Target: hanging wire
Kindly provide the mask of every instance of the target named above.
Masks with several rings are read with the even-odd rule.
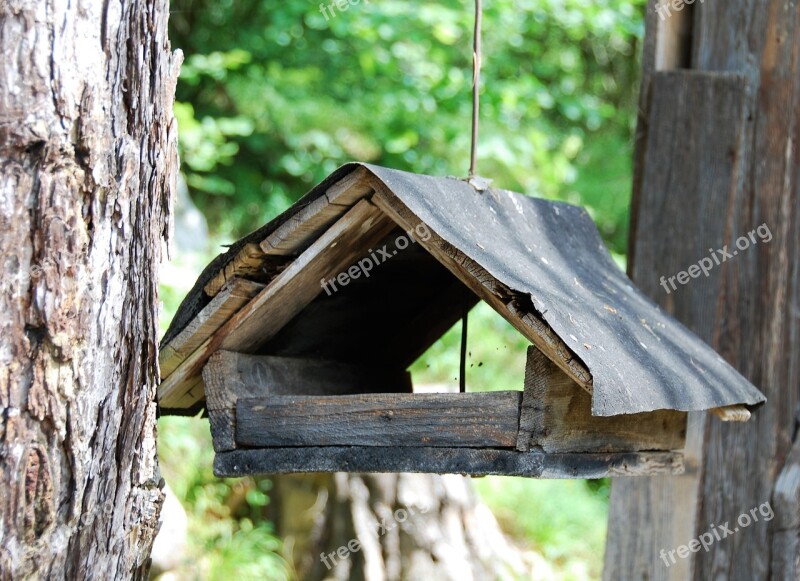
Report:
[[[468,306],[465,306],[464,313],[462,318],[461,339],[460,368],[459,383],[459,389],[460,393],[466,393],[466,368],[467,346],[468,320]]]
[[[482,53],[481,43],[482,15],[482,0],[475,0],[475,18],[473,48],[473,89],[472,93],[473,101],[471,146],[469,176],[470,181],[476,176],[476,168],[477,148],[479,129],[479,106],[480,76]],[[459,385],[460,393],[466,393],[466,369],[468,322],[469,307],[465,307],[462,319]]]
[[[476,168],[477,148],[479,128],[479,110],[480,104],[479,100],[481,63],[482,57],[481,37],[482,31],[482,0],[475,0],[475,17],[473,47],[473,99],[472,122],[471,151],[470,159],[469,178],[473,178],[476,174]]]

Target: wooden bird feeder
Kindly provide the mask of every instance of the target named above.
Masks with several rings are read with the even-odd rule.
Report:
[[[688,411],[715,410],[723,419],[746,420],[765,397],[708,346],[639,292],[614,263],[584,209],[500,190],[479,191],[461,180],[428,177],[361,164],[349,164],[339,169],[286,212],[238,242],[209,265],[182,304],[162,343],[159,403],[162,413],[192,414],[207,409],[216,454],[214,472],[222,477],[266,473],[349,471],[497,474],[547,478],[582,478],[680,472]],[[414,394],[408,367],[479,299],[485,301],[529,340],[524,391]]]

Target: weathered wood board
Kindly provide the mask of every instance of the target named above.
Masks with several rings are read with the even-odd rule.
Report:
[[[682,66],[696,69],[672,74],[672,86],[662,86],[660,93],[643,91],[635,172],[641,177],[634,185],[629,269],[636,284],[712,346],[770,398],[749,426],[726,425],[705,414],[692,414],[686,454],[687,474],[678,478],[615,482],[612,488],[605,580],[798,579],[800,521],[781,522],[784,469],[790,477],[797,469],[789,450],[797,439],[797,410],[800,381],[800,319],[796,316],[800,286],[796,283],[800,232],[800,162],[797,133],[800,104],[800,34],[800,10],[791,0],[735,1],[697,3],[693,4],[691,56]],[[657,550],[676,546],[707,531],[710,523],[722,523],[770,499],[776,519],[753,526],[722,543],[665,567]],[[734,248],[736,239],[762,224],[767,224],[775,238],[739,254],[681,292],[666,293],[658,285],[659,276],[675,274],[714,249]],[[654,44],[662,32],[656,12],[662,0],[649,0],[646,46]],[[645,69],[664,68],[645,54]],[[728,86],[721,86],[720,71],[729,75]],[[670,77],[657,72],[665,85]]]
[[[231,281],[237,278],[242,278],[251,277],[261,271],[264,264],[265,255],[257,244],[250,243],[242,247],[232,261],[225,265],[223,269],[210,281],[206,285],[204,289],[207,295],[214,297]]]
[[[362,393],[379,389],[389,392],[410,393],[412,389],[410,374],[402,369],[376,368],[315,359],[292,358],[268,356],[255,356],[226,351],[218,351],[210,357],[202,372],[206,401],[215,451],[231,450],[236,447],[234,436],[236,425],[236,405],[240,398],[254,398],[272,395],[308,395],[323,396]]]
[[[513,448],[516,443],[521,392],[455,393],[416,394],[360,394],[347,396],[317,397],[291,395],[241,399],[237,401],[235,441],[238,447],[334,446],[343,445],[385,447],[404,446],[491,448]]]
[[[196,315],[213,297],[205,291],[205,287],[221,273],[226,280],[237,274],[225,272],[225,267],[236,259],[247,245],[252,244],[260,246],[286,222],[302,212],[304,208],[322,195],[335,200],[336,209],[341,211],[339,217],[343,216],[360,198],[364,194],[355,172],[348,170],[337,171],[322,182],[290,208],[260,228],[232,244],[227,251],[217,256],[203,271],[175,314],[162,341],[162,345],[169,343]],[[305,240],[298,242],[298,246],[294,253],[299,254]],[[267,248],[266,255],[276,257]],[[351,189],[351,185],[355,186],[355,190]]]
[[[160,350],[159,357],[160,370],[162,378],[167,377],[177,368],[179,364],[195,351],[207,339],[236,313],[243,306],[264,288],[264,285],[244,279],[236,278],[229,281],[226,287],[213,298],[182,331]]]
[[[667,293],[660,284],[660,277],[674,275],[707,253],[709,248],[719,248],[726,243],[728,224],[715,218],[729,202],[729,195],[736,187],[741,143],[745,126],[747,89],[740,75],[680,70],[650,73],[650,96],[638,172],[642,177],[635,196],[641,210],[634,221],[632,247],[637,250],[631,269],[632,277],[643,290],[698,331],[706,329],[702,337],[711,341],[712,320],[719,315],[711,306],[715,303],[721,274],[730,264],[724,263],[706,279],[693,281],[692,286]],[[668,570],[661,563],[657,551],[663,547],[675,547],[678,539],[690,539],[697,536],[697,505],[694,501],[701,485],[696,467],[702,454],[699,442],[710,418],[696,417],[690,425],[695,437],[687,440],[686,461],[693,469],[674,479],[655,479],[645,482],[616,482],[612,487],[605,578],[609,581],[628,576],[634,579],[690,579],[691,560],[680,560]],[[685,503],[683,510],[673,510],[677,503]],[[654,510],[664,510],[658,518],[653,518]]]
[[[546,452],[620,452],[681,450],[684,446],[686,433],[687,413],[671,410],[607,417],[591,416],[591,397],[568,377],[562,370],[536,348],[532,346],[528,350],[525,378],[525,387],[521,413],[519,438],[517,449],[525,451],[536,445]]]
[[[659,452],[605,454],[549,454],[535,451],[522,453],[512,450],[420,447],[347,447],[302,447],[238,450],[216,454],[214,462],[214,473],[221,478],[265,474],[321,472],[423,472],[479,476],[486,475],[501,475],[558,479],[589,479],[625,476],[648,476],[660,474],[679,474],[684,470],[681,453]]]
[[[312,201],[280,226],[260,243],[261,251],[267,255],[297,255],[304,250],[326,229],[360,199],[368,196],[371,192],[371,185],[364,179],[368,173],[366,169],[361,168],[349,174],[326,190],[325,194]]]
[[[741,148],[736,154],[736,185],[720,196],[711,196],[700,217],[727,227],[727,242],[764,223],[770,228],[771,240],[739,253],[734,264],[719,273],[718,293],[701,305],[716,316],[704,319],[698,329],[748,380],[761,387],[770,402],[749,429],[710,421],[704,436],[704,455],[699,467],[698,514],[695,523],[719,522],[743,507],[759,506],[776,495],[776,479],[785,472],[782,464],[798,439],[797,412],[800,401],[800,158],[800,7],[795,0],[765,0],[755,3],[733,0],[724,3],[704,2],[695,7],[693,66],[701,70],[743,73],[744,114],[735,120],[743,126]],[[796,543],[793,554],[784,552],[778,530],[800,537],[800,522],[785,530],[773,520],[770,525],[748,528],[746,541],[739,541],[725,551],[698,553],[694,579],[720,578],[733,571],[741,579],[797,579],[800,567],[800,552]],[[679,196],[688,206],[697,203],[690,190]],[[784,469],[790,474],[795,468],[790,461]],[[706,236],[698,235],[697,244]]]
[[[273,395],[311,395],[322,396],[377,392],[411,393],[411,377],[407,371],[400,369],[375,368],[367,365],[360,366],[316,359],[250,355],[222,350],[212,355],[205,367],[203,373],[206,386],[206,405],[209,410],[234,409],[239,399]]]
[[[303,251],[331,225],[359,200],[367,196],[371,191],[368,183],[364,180],[367,170],[362,168],[345,177],[328,188],[323,195],[306,204],[261,241],[250,241],[241,246],[230,261],[221,266],[220,270],[206,283],[203,289],[206,295],[214,297],[233,277],[247,277],[265,270],[270,260],[277,257],[289,260]]]

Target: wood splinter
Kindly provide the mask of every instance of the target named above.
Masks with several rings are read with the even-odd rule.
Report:
[[[722,422],[746,422],[751,418],[751,413],[745,406],[737,405],[729,406],[715,408],[711,410]]]

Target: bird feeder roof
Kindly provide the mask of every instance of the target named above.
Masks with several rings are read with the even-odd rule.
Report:
[[[463,180],[423,176],[366,164],[345,164],[284,213],[230,247],[227,252],[217,257],[206,269],[181,306],[161,345],[168,346],[201,312],[211,299],[206,290],[210,282],[226,272],[246,247],[263,243],[290,222],[309,221],[298,253],[323,235],[336,215],[321,225],[308,210],[313,204],[321,205],[347,185],[350,195],[335,208],[342,215],[359,200],[369,199],[405,230],[422,223],[433,235],[417,247],[443,266],[447,276],[452,275],[501,314],[592,395],[592,415],[608,416],[666,409],[692,411],[738,405],[757,406],[766,401],[763,395],[709,346],[637,289],[612,259],[587,211],[577,206],[530,197],[500,189],[478,190]],[[398,331],[384,323],[368,328],[369,341],[380,344]],[[362,294],[381,290],[378,270],[373,277],[359,281]],[[296,328],[306,334],[320,333],[324,342],[325,329],[307,325]],[[424,288],[430,281],[422,278],[406,282],[408,288]],[[334,299],[320,290],[316,311]],[[432,342],[430,337],[408,352],[417,355]],[[440,323],[452,324],[458,318],[449,313]],[[382,309],[394,309],[392,300],[385,300]],[[420,290],[418,302],[427,296]],[[359,249],[364,256],[370,248]]]

